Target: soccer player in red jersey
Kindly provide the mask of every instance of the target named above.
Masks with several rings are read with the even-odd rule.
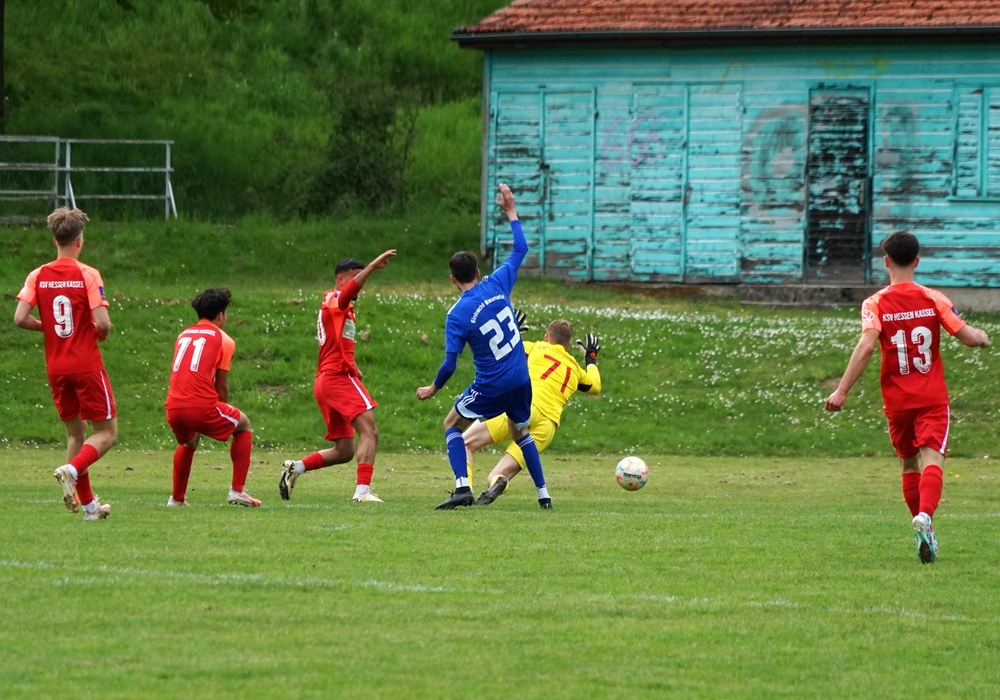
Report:
[[[297,461],[287,460],[283,462],[278,490],[283,500],[289,500],[298,478],[306,472],[348,462],[357,454],[357,486],[352,500],[356,502],[383,502],[370,488],[378,439],[378,432],[373,411],[377,405],[361,382],[362,375],[354,358],[356,322],[353,302],[372,273],[387,266],[389,259],[397,254],[395,250],[387,250],[367,266],[354,259],[340,260],[335,267],[336,288],[325,293],[317,322],[317,337],[319,345],[319,359],[314,388],[314,394],[327,426],[326,440],[334,442],[333,447],[317,451]]]
[[[229,289],[212,288],[204,291],[193,300],[192,305],[200,321],[181,332],[176,341],[169,389],[165,405],[167,420],[178,442],[173,461],[173,491],[166,504],[171,507],[188,505],[185,496],[193,458],[202,434],[225,443],[232,436],[230,451],[233,466],[232,481],[227,500],[231,506],[259,507],[262,503],[245,492],[245,483],[249,470],[252,445],[252,434],[249,418],[237,408],[227,403],[229,395],[228,378],[236,343],[223,330],[227,320],[227,308],[231,301]]]
[[[62,487],[64,505],[72,512],[77,513],[82,503],[85,521],[107,518],[111,509],[110,504],[102,504],[91,490],[88,468],[108,451],[117,439],[116,407],[109,378],[104,368],[98,342],[106,339],[111,328],[103,282],[98,270],[78,262],[84,240],[83,234],[88,218],[81,210],[61,207],[48,216],[48,222],[58,253],[57,259],[32,271],[19,294],[13,322],[23,329],[43,332],[48,380],[56,407],[67,433],[67,464],[55,470],[54,476]],[[30,312],[37,303],[40,318],[33,317]],[[86,421],[91,423],[92,435],[87,439]]]
[[[881,387],[891,440],[902,466],[902,491],[912,516],[919,559],[926,565],[937,560],[938,546],[931,520],[941,496],[944,464],[949,434],[949,401],[939,349],[941,327],[968,347],[989,347],[988,334],[966,324],[958,315],[946,295],[913,282],[919,260],[919,242],[911,233],[900,231],[889,235],[882,244],[891,284],[865,300],[862,306],[862,334],[837,389],[828,397],[825,407],[827,411],[841,411],[850,390],[866,368],[877,344],[881,346]]]

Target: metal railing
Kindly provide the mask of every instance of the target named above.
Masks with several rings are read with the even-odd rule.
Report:
[[[52,143],[55,155],[51,161],[13,162],[0,161],[0,172],[52,172],[52,189],[0,189],[0,201],[14,201],[45,200],[52,201],[54,206],[64,205],[76,208],[77,200],[143,200],[164,201],[164,218],[177,217],[177,208],[171,181],[172,165],[171,159],[173,140],[83,139],[64,139],[48,136],[0,136],[0,143]],[[100,166],[73,166],[73,145],[115,145],[160,146],[164,148],[164,167]],[[82,194],[75,191],[72,178],[74,173],[162,173],[164,178],[162,194]]]

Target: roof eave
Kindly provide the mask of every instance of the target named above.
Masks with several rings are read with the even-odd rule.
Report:
[[[852,40],[923,41],[989,42],[1000,40],[1000,25],[974,26],[909,27],[890,26],[833,28],[829,27],[805,28],[801,27],[765,29],[755,28],[680,30],[643,30],[523,31],[471,32],[466,28],[455,29],[449,37],[463,48],[484,49],[553,46],[683,46],[716,44],[779,43],[794,43],[804,41],[817,41],[830,42]]]

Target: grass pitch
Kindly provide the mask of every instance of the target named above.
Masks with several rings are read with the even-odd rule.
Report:
[[[612,478],[615,457],[547,455],[546,465],[557,510],[542,513],[524,476],[493,507],[434,512],[452,478],[442,453],[379,456],[374,485],[385,505],[351,504],[354,466],[305,475],[288,505],[276,495],[278,466],[287,453],[257,451],[247,489],[265,501],[259,511],[225,507],[228,456],[219,450],[196,457],[189,495],[193,508],[169,510],[170,453],[115,450],[93,468],[95,490],[115,507],[109,521],[88,524],[63,510],[51,472],[63,456],[54,450],[9,450],[2,453],[0,587],[0,687],[4,698],[65,697],[429,697],[984,697],[997,687],[1000,638],[998,470],[991,460],[949,460],[943,502],[935,521],[943,550],[936,566],[918,564],[894,459],[653,458],[649,486],[634,494],[619,489]],[[480,479],[496,457],[484,453],[477,462]]]

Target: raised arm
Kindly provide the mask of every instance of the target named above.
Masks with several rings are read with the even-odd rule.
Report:
[[[510,264],[515,271],[519,268],[528,252],[528,246],[516,210],[514,197],[509,187],[505,184],[500,184],[497,199],[497,203],[507,216],[510,222],[513,236],[513,250],[505,264]]]
[[[879,330],[869,329],[863,332],[859,341],[851,356],[848,366],[837,388],[828,398],[825,404],[825,410],[835,412],[841,410],[851,389],[863,373],[867,366],[878,342]]]
[[[338,298],[338,305],[341,310],[345,310],[347,307],[357,296],[367,280],[376,269],[381,269],[387,266],[389,259],[397,254],[395,248],[385,252],[379,256],[347,283]]]

